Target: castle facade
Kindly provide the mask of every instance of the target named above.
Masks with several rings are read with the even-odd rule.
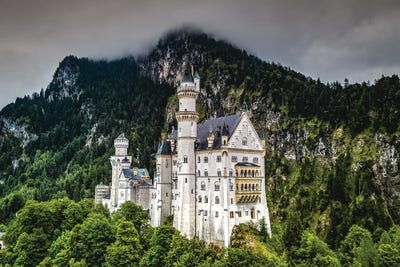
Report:
[[[189,238],[197,237],[209,243],[228,246],[230,242],[230,237],[233,227],[237,224],[264,219],[270,234],[270,223],[266,197],[264,158],[265,154],[264,143],[259,136],[246,113],[208,119],[198,124],[199,115],[196,111],[196,100],[200,92],[200,78],[198,74],[185,70],[181,77],[177,92],[179,103],[179,110],[176,115],[178,125],[161,143],[156,154],[156,169],[153,182],[149,179],[147,171],[141,171],[145,174],[138,175],[138,169],[130,169],[131,157],[127,155],[128,141],[122,134],[114,142],[116,153],[110,159],[112,167],[112,182],[110,190],[110,198],[103,198],[102,203],[112,211],[116,210],[124,201],[133,201],[149,211],[152,225],[157,226],[164,222],[168,216],[173,215],[173,225],[184,235]]]

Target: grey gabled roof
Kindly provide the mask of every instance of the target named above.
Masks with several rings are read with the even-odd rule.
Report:
[[[138,174],[136,175],[133,174],[133,169],[123,169],[122,172],[125,178],[131,182],[135,182],[134,181],[138,182],[140,186],[150,186],[152,185],[146,182],[141,179],[142,175],[149,177],[149,175],[147,169],[138,169]]]
[[[221,147],[221,135],[227,135],[229,139],[239,123],[242,117],[242,114],[237,114],[215,118],[208,119],[197,125],[197,131],[196,150],[204,150],[208,148],[208,144],[207,137],[209,137],[211,131],[215,136],[214,140],[213,149]],[[156,154],[172,154],[170,141],[163,141],[160,145]],[[177,143],[178,135],[178,131],[173,128],[170,134],[168,134],[168,139],[175,139]]]
[[[240,121],[242,116],[241,114],[236,114],[222,117],[214,118],[206,120],[197,126],[197,149],[202,150],[207,149],[208,144],[207,139],[209,135],[211,129],[215,134],[215,138],[213,148],[219,148],[221,145],[221,135],[225,124],[225,130],[227,134],[229,139]],[[215,133],[218,132],[220,133]]]

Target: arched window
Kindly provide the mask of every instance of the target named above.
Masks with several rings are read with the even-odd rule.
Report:
[[[217,162],[221,162],[221,156],[219,154],[216,159]]]
[[[208,203],[208,196],[205,196],[204,199],[204,203]]]
[[[199,169],[197,172],[197,173],[198,178],[201,174]]]
[[[215,187],[215,191],[220,191],[220,186],[219,182],[215,182],[214,187]]]
[[[186,155],[183,157],[183,163],[188,163],[188,159]]]
[[[220,202],[219,198],[217,195],[215,198],[215,204],[219,204]]]
[[[219,169],[217,169],[217,176],[219,176],[219,178],[222,174],[221,175],[221,170]]]
[[[208,157],[206,157],[208,156],[204,157],[204,163],[208,163]]]
[[[201,190],[204,191],[206,190],[206,186],[205,182],[201,182]]]
[[[204,176],[208,176],[208,170],[206,168],[204,171]]]
[[[232,156],[231,159],[232,162],[237,162],[237,156]]]
[[[202,201],[202,196],[199,196],[198,198],[198,202],[201,203]]]
[[[230,191],[234,191],[234,184],[232,183],[229,184],[230,190]]]

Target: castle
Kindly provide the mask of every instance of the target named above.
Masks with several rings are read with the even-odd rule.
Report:
[[[152,226],[157,226],[164,222],[168,216],[173,215],[173,225],[184,235],[189,238],[197,237],[209,243],[228,246],[230,242],[230,236],[234,225],[251,221],[256,222],[264,218],[270,234],[269,214],[266,198],[264,160],[264,142],[260,138],[246,113],[208,119],[198,124],[199,115],[196,111],[196,100],[200,92],[200,78],[198,73],[185,69],[181,76],[180,83],[177,89],[177,94],[179,101],[179,110],[176,115],[178,125],[161,143],[156,154],[156,168],[153,183],[145,169],[130,168],[132,158],[127,153],[129,142],[122,133],[114,142],[115,155],[110,158],[112,169],[112,180],[111,187],[100,185],[96,187],[96,200],[104,204],[110,211],[116,211],[124,201],[132,201],[149,211]],[[103,198],[109,191],[109,198]]]

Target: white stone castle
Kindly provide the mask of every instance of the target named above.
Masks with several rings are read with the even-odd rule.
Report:
[[[184,235],[189,238],[196,237],[209,243],[228,246],[230,242],[230,236],[234,226],[241,223],[254,222],[264,219],[270,234],[270,221],[266,198],[264,159],[264,143],[260,138],[246,113],[209,119],[198,124],[198,114],[196,110],[196,100],[200,92],[200,76],[186,69],[181,77],[177,93],[179,100],[179,110],[176,115],[178,125],[160,145],[156,154],[156,171],[152,182],[146,169],[130,168],[132,156],[127,155],[129,142],[122,133],[114,142],[116,154],[110,158],[112,169],[112,180],[111,187],[100,185],[96,187],[96,200],[102,203],[111,211],[116,211],[125,201],[132,201],[149,211],[152,226],[157,226],[164,222],[168,216],[173,215],[173,225]],[[110,198],[101,198],[108,194]]]

